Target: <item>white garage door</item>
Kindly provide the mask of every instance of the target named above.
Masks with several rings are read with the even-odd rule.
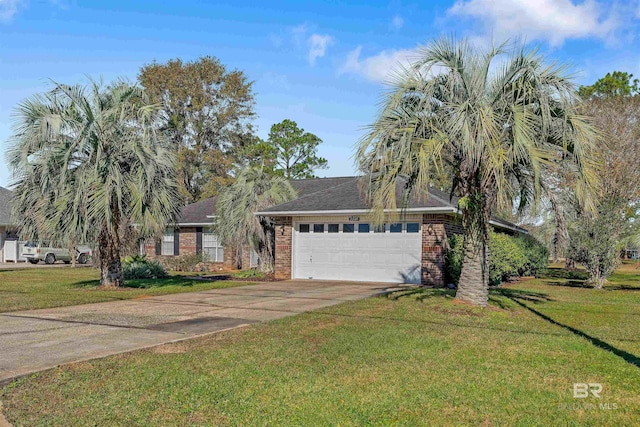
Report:
[[[302,222],[295,225],[293,246],[294,250],[294,278],[310,279],[388,282],[401,283],[420,283],[421,267],[421,242],[420,223],[414,222],[387,224],[374,230],[374,225],[366,223],[324,223]]]

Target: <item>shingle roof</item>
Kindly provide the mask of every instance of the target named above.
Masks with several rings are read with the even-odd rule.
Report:
[[[13,196],[12,192],[6,188],[0,187],[0,225],[12,225],[11,216],[12,205],[11,200]]]
[[[333,177],[329,178],[318,178],[306,179],[292,180],[291,183],[293,187],[297,192],[298,198],[324,190],[349,182],[353,181],[354,177]]]
[[[182,209],[181,214],[177,223],[180,224],[209,224],[213,223],[213,219],[209,217],[215,214],[216,204],[216,196],[187,205]]]
[[[360,177],[344,177],[332,179],[326,178],[314,181],[327,180],[315,186],[309,182],[292,181],[293,187],[303,186],[306,191],[297,198],[289,202],[265,209],[261,212],[283,214],[296,212],[301,213],[310,212],[345,211],[353,210],[357,211],[370,209],[363,191]],[[403,207],[411,209],[430,209],[454,212],[458,212],[458,198],[447,193],[430,187],[427,199],[415,196]],[[527,231],[510,222],[493,216],[492,223],[500,227],[527,233]],[[396,188],[396,200],[401,201],[403,185],[400,181]]]
[[[295,212],[344,211],[354,210],[358,211],[371,209],[362,190],[360,177],[346,177],[323,178],[296,180],[291,182],[298,195],[295,200],[261,210],[265,213],[276,213],[283,214]],[[450,198],[449,194],[431,187],[426,200],[414,196],[405,207],[412,209],[428,208],[454,212],[458,209],[458,198],[454,196]],[[216,198],[212,197],[189,205],[184,207],[178,224],[209,224],[213,222],[212,217],[215,213]],[[507,221],[494,217],[492,221],[500,226],[525,232],[525,230]],[[400,182],[396,189],[396,196],[399,201],[402,193],[402,186]]]
[[[214,220],[210,217],[216,214],[216,197],[212,197],[185,206],[182,210],[181,214],[176,224],[211,224]],[[335,177],[331,178],[327,178],[307,179],[295,180],[291,182],[299,197],[309,194],[324,190],[354,179],[354,177]]]
[[[263,212],[343,211],[348,210],[364,210],[371,209],[365,197],[359,177],[342,177],[332,185],[328,185],[314,192],[309,192],[289,202],[268,208],[263,210]],[[406,208],[435,208],[452,209],[457,207],[457,199],[450,200],[448,195],[436,189],[430,189],[428,197],[424,200],[415,196],[407,203]],[[396,191],[397,200],[400,200],[402,192],[402,184],[398,183]],[[294,186],[298,184],[294,181]]]

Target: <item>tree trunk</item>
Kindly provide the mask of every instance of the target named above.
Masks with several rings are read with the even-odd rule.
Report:
[[[606,280],[604,276],[598,272],[591,272],[590,277],[588,281],[591,285],[593,285],[594,289],[599,289],[599,290],[603,289],[603,286]]]
[[[70,251],[70,255],[72,268],[75,268],[76,266],[77,254],[77,248],[75,242],[73,242],[69,251]]]
[[[100,261],[100,271],[101,269],[100,285],[107,287],[120,287],[124,286],[124,278],[120,255],[120,246],[119,237],[117,231],[109,232],[106,227],[101,230],[98,240],[99,245],[98,249]]]
[[[601,270],[596,262],[592,262],[594,263],[590,263],[590,267],[588,269],[590,277],[587,281],[588,284],[592,285],[594,289],[603,289],[603,286],[606,281],[606,273]]]
[[[566,257],[565,260],[565,270],[572,271],[576,270],[575,263],[575,261],[568,257]]]
[[[463,224],[465,230],[463,248],[463,256],[461,273],[455,299],[483,307],[487,305],[488,301],[489,272],[488,263],[489,254],[488,245],[489,232],[487,220],[483,225],[481,221],[470,219],[471,214],[465,213],[463,216]]]
[[[261,272],[265,273],[270,274],[274,272],[274,265],[273,254],[268,249],[267,245],[262,245],[262,248],[260,248],[259,256],[260,262],[260,268]]]

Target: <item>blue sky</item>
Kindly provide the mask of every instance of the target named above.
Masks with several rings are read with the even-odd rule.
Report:
[[[538,45],[553,59],[570,63],[578,83],[591,83],[609,71],[620,70],[640,75],[640,1],[496,0],[424,1],[420,2],[384,1],[303,2],[274,0],[257,3],[200,1],[162,2],[158,1],[0,0],[0,186],[7,186],[11,180],[3,156],[11,131],[12,111],[16,104],[29,95],[47,90],[51,79],[66,83],[80,82],[88,76],[110,80],[121,75],[134,80],[140,67],[155,60],[161,62],[177,57],[188,61],[204,55],[217,56],[227,67],[242,69],[255,84],[258,134],[264,137],[272,124],[288,118],[324,139],[319,153],[329,160],[330,169],[318,172],[320,176],[353,175],[352,149],[365,128],[373,119],[389,72],[397,63],[410,60],[417,47],[441,35],[466,37],[481,45],[519,35]]]

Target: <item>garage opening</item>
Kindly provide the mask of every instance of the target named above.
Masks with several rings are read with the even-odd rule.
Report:
[[[294,278],[331,280],[367,281],[401,283],[420,283],[421,275],[421,252],[422,244],[420,223],[409,221],[392,223],[376,226],[367,222],[309,221],[294,224],[293,265],[293,274]]]

